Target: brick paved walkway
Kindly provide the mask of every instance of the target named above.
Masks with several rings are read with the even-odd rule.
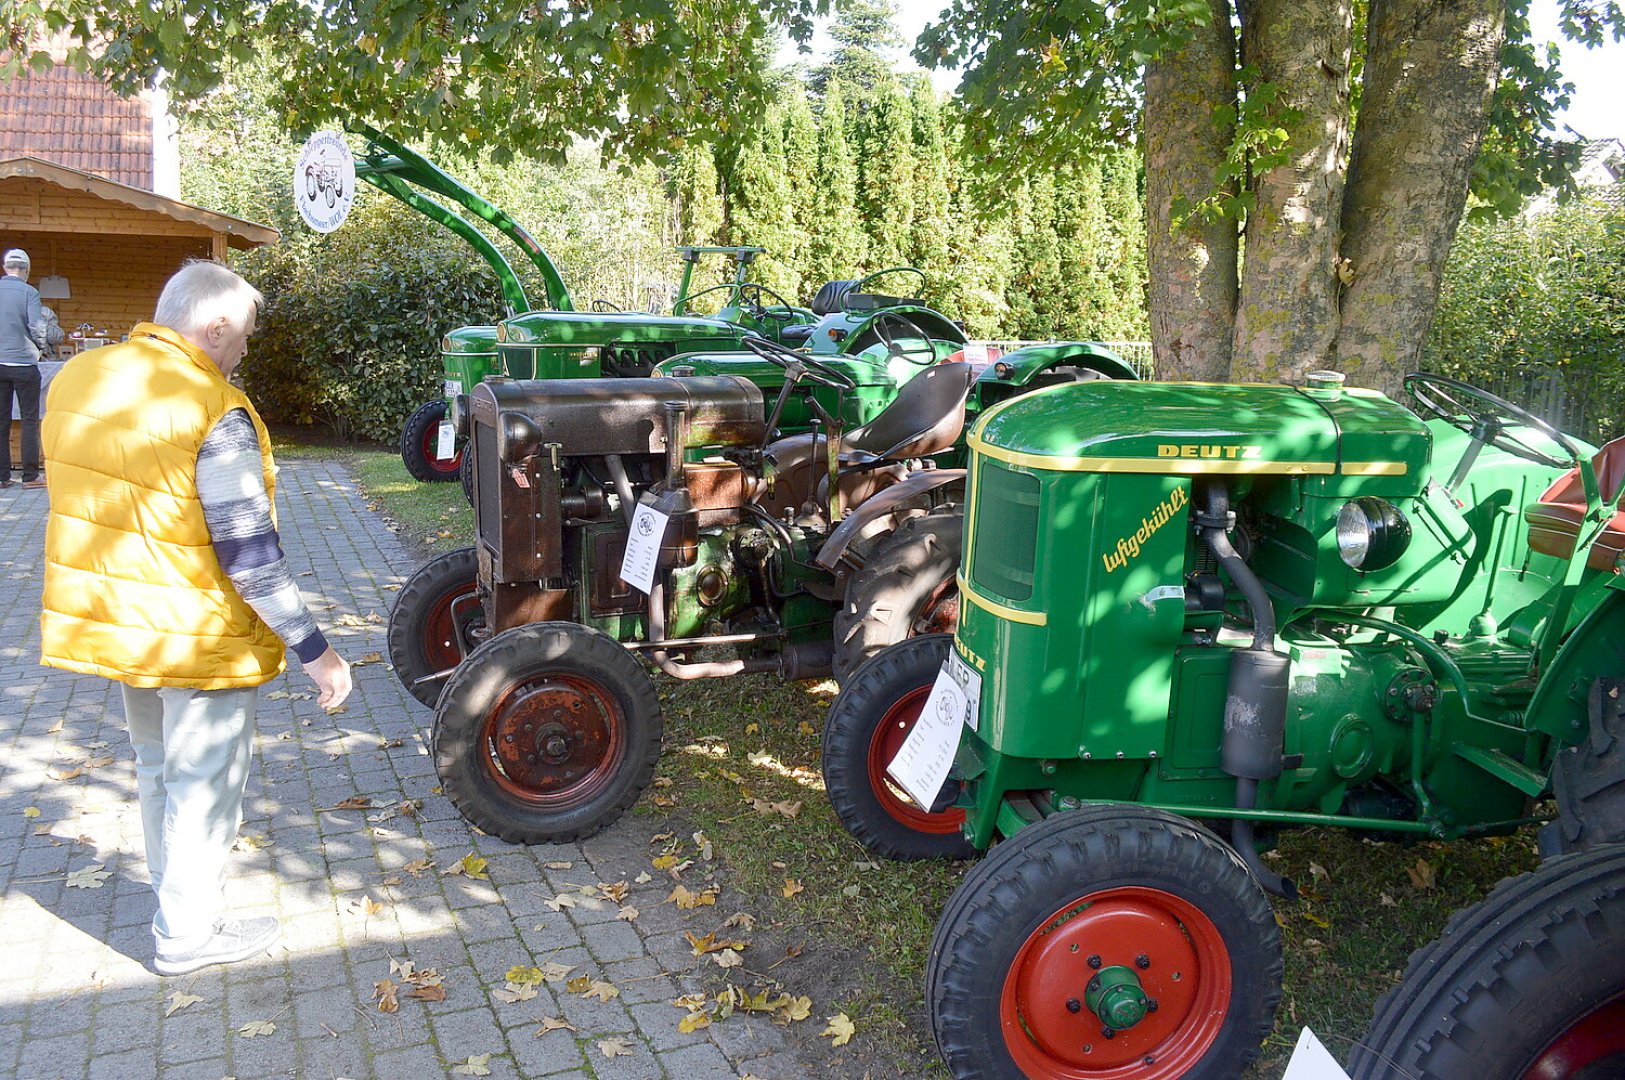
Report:
[[[38,609],[45,494],[15,487],[0,493],[0,989],[0,1076],[116,1078],[414,1078],[469,1075],[452,1069],[484,1054],[492,1077],[715,1078],[751,1075],[767,1080],[807,1075],[777,1027],[745,1015],[692,1033],[679,1033],[674,997],[699,986],[703,970],[682,933],[716,929],[718,906],[694,923],[667,902],[670,880],[635,881],[649,866],[648,829],[631,819],[580,845],[519,849],[475,833],[439,794],[425,739],[432,715],[408,696],[382,661],[355,668],[356,689],[342,715],[327,716],[303,675],[288,674],[265,687],[241,841],[230,870],[227,901],[237,914],[275,914],[284,923],[283,943],[260,959],[165,980],[150,973],[153,900],[145,871],[130,752],[114,683],[38,667]],[[284,461],[278,508],[290,561],[318,618],[350,661],[381,652],[392,590],[417,564],[364,504],[342,466],[328,461]],[[506,1004],[493,996],[510,966],[550,964],[612,983],[620,994],[603,1002],[549,982],[530,1000]],[[399,1012],[379,1013],[373,985],[391,976],[390,959],[440,971],[447,993],[442,1002],[412,1000],[400,976]],[[581,887],[624,882],[638,917],[627,922],[616,904],[583,896]],[[440,873],[473,851],[489,859],[489,881]],[[69,887],[69,875],[100,865],[110,874],[98,888]],[[376,804],[366,811],[325,810],[360,794]],[[402,800],[422,800],[419,813],[378,819]],[[239,1030],[257,1020],[274,1023],[274,1032],[249,1038]],[[544,1017],[561,1017],[575,1027],[536,1034]],[[200,999],[166,1017],[176,990]],[[598,1043],[618,1039],[630,1053],[607,1058]],[[556,910],[547,902],[563,893],[579,899]],[[426,858],[436,867],[416,875],[407,868]]]

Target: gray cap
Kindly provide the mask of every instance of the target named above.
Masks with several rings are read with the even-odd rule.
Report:
[[[7,250],[0,262],[6,270],[16,269],[25,270],[31,269],[31,261],[25,250],[18,248]]]

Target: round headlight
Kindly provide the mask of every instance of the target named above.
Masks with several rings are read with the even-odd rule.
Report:
[[[1383,499],[1372,497],[1361,497],[1350,501],[1341,508],[1336,523],[1336,538],[1340,558],[1351,568],[1365,572],[1382,570],[1394,564],[1406,550],[1411,536],[1411,526],[1397,507]]]

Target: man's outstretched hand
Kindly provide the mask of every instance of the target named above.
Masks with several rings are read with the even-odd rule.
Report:
[[[352,689],[350,665],[330,646],[322,655],[304,666],[304,670],[315,682],[319,689],[318,703],[324,708],[334,708],[345,701]]]

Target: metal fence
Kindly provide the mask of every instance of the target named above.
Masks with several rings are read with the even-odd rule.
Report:
[[[1555,364],[1533,363],[1509,366],[1494,375],[1480,374],[1465,376],[1467,381],[1528,410],[1560,430],[1599,444],[1620,435],[1625,424],[1620,414],[1620,404],[1602,387],[1593,385],[1593,380],[1573,377],[1573,373]]]
[[[1113,351],[1132,367],[1140,378],[1148,378],[1152,370],[1152,344],[1148,341],[1101,341],[1094,343],[1105,346]],[[1015,340],[985,340],[976,343],[996,347],[1005,352],[1033,345],[1053,344],[1052,342]]]

